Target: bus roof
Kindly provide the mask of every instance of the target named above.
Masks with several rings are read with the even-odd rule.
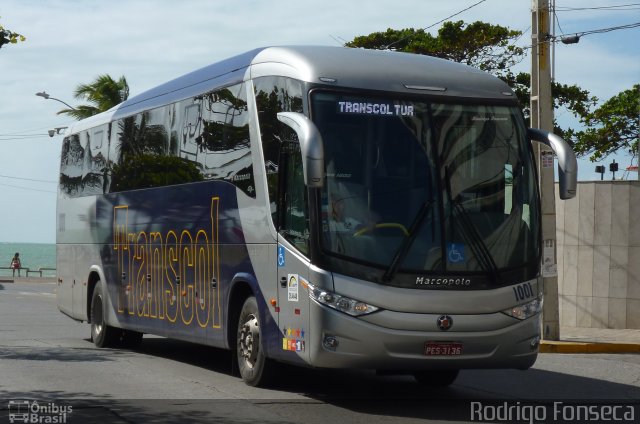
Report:
[[[516,97],[506,83],[489,74],[462,64],[429,56],[388,51],[371,50],[326,46],[287,46],[259,48],[199,69],[132,97],[97,119],[106,121],[131,115],[178,101],[253,78],[270,75],[292,77],[306,82],[332,84],[341,87],[410,93],[425,93],[447,97],[502,100]]]

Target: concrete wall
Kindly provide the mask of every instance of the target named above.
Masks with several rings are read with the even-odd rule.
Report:
[[[640,329],[640,181],[608,181],[604,182],[582,182],[578,184],[577,197],[564,202],[559,199],[556,184],[557,261],[560,303],[560,326],[624,329]]]

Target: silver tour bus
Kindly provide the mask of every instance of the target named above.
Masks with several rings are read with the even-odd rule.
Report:
[[[531,144],[534,139],[552,146],[559,158],[561,198],[574,197],[577,171],[574,153],[560,137],[527,128],[513,92],[499,79],[463,65],[420,55],[330,47],[273,47],[254,50],[198,70],[147,91],[102,114],[75,123],[66,132],[62,148],[57,216],[58,307],[73,319],[90,323],[93,342],[98,346],[136,346],[144,332],[233,350],[241,377],[250,385],[265,384],[279,362],[329,368],[362,368],[413,374],[419,382],[432,385],[449,385],[463,368],[531,368],[538,351],[542,297],[540,200]]]

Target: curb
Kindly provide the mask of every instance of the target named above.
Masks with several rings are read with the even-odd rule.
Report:
[[[546,341],[541,341],[539,351],[541,353],[640,353],[640,344],[626,343],[609,343],[587,342]]]
[[[16,283],[14,284],[27,283],[55,283],[57,278],[53,277],[17,277],[13,278],[9,277],[0,277],[0,284],[9,284]]]

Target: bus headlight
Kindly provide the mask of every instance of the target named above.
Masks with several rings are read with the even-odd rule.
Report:
[[[520,320],[524,320],[533,316],[541,312],[543,303],[542,299],[538,298],[524,304],[518,305],[508,309],[501,312],[505,314]]]
[[[379,308],[361,301],[339,295],[335,293],[317,288],[311,284],[308,284],[309,297],[319,303],[352,316],[359,316],[369,314],[378,310]]]

